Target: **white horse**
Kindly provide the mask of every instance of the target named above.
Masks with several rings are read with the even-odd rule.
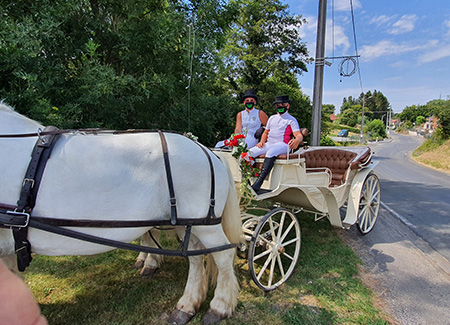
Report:
[[[170,220],[169,194],[159,133],[97,134],[68,133],[62,135],[55,146],[45,168],[32,215],[38,216],[71,219],[117,220]],[[207,157],[201,148],[191,140],[181,135],[165,133],[168,149],[179,218],[203,218],[207,216],[210,200],[211,174]],[[189,250],[215,247],[240,242],[241,228],[236,190],[228,166],[209,152],[213,164],[215,180],[215,214],[222,217],[221,225],[193,226],[189,244]],[[14,205],[18,200],[24,178],[37,137],[20,138],[0,138],[0,203]],[[217,321],[232,314],[236,306],[239,288],[233,268],[234,249],[212,253],[217,269],[217,284],[209,311],[204,317],[204,321]],[[169,320],[170,322],[187,323],[207,296],[208,278],[204,267],[203,256],[189,256],[189,273],[185,290]],[[88,255],[110,251],[110,247],[78,240],[30,228],[27,236],[34,253],[45,255]],[[0,102],[0,134],[35,133],[42,125],[19,114]],[[130,242],[147,232],[150,228],[68,228],[93,235],[125,242]],[[0,257],[14,255],[14,243],[11,230],[0,228]],[[185,227],[177,227],[177,232],[182,239]]]

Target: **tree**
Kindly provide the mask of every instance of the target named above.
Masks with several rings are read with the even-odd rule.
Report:
[[[276,95],[287,94],[292,100],[290,113],[298,119],[301,127],[310,128],[312,107],[309,98],[302,93],[296,76],[307,70],[306,63],[310,62],[307,51],[306,44],[302,42],[298,29],[306,22],[299,16],[291,15],[287,9],[287,5],[283,5],[280,0],[231,0],[230,5],[237,9],[237,18],[228,33],[226,47],[220,52],[225,64],[221,72],[221,76],[216,83],[240,103],[242,95],[246,88],[256,89],[259,99],[258,107],[264,110],[269,115],[276,112],[272,104]]]
[[[232,100],[213,83],[221,63],[218,52],[225,42],[226,31],[233,16],[230,8],[219,0],[170,1],[166,0],[75,0],[71,1],[13,2],[1,6],[3,22],[0,27],[0,96],[19,111],[46,124],[51,124],[65,128],[99,127],[106,128],[156,128],[186,131],[192,125],[191,131],[199,135],[200,141],[210,145],[216,142],[216,137],[228,136],[230,128],[224,122],[232,118],[230,113],[222,108],[234,106]],[[191,78],[189,99],[190,109],[188,113],[188,92],[186,88]],[[193,31],[189,36],[189,25],[195,33],[195,49]]]
[[[373,119],[380,119],[387,114],[388,111],[392,111],[390,107],[390,104],[386,97],[380,91],[374,90],[373,93],[370,90],[365,93],[361,93],[358,99],[353,99],[351,95],[349,98],[344,98],[343,103],[341,107],[341,113],[350,108],[351,108],[355,105],[365,106],[365,119],[367,118],[369,121]]]
[[[449,139],[450,137],[450,100],[447,100],[442,106],[438,114],[439,122],[440,124],[439,129],[441,134],[444,139]]]
[[[382,120],[376,119],[372,121],[367,125],[367,131],[370,132],[372,138],[376,138],[377,137],[382,138],[386,137],[386,127]]]
[[[418,116],[416,119],[416,125],[422,125],[426,120],[426,118],[422,116]]]
[[[307,70],[306,63],[310,61],[307,51],[306,44],[301,41],[299,29],[305,21],[301,17],[289,14],[287,6],[282,4],[280,0],[233,0],[229,2],[238,8],[238,17],[228,36],[228,41],[223,53],[226,58],[227,68],[225,77],[233,89],[239,93],[244,88],[252,88],[259,91],[264,80],[277,74],[281,75],[290,73],[299,74]]]
[[[339,116],[339,120],[340,124],[342,124],[347,125],[352,127],[356,126],[356,125],[360,119],[361,113],[361,106],[359,105],[352,105],[352,106],[344,110]]]

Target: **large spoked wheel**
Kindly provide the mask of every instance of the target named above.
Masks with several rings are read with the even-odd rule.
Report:
[[[359,230],[362,234],[366,234],[370,232],[374,226],[378,216],[380,204],[380,183],[378,178],[375,174],[371,173],[365,178],[360,197],[358,216],[357,221],[357,225]]]
[[[286,281],[292,274],[297,262],[299,256],[301,245],[301,236],[300,225],[294,214],[289,210],[282,208],[277,208],[267,213],[261,220],[255,229],[254,233],[250,242],[248,257],[249,268],[253,279],[257,286],[266,291],[270,291],[275,289]]]

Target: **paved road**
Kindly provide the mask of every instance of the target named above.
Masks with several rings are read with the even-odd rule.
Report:
[[[370,145],[376,154],[374,158],[381,161],[375,170],[380,179],[382,191],[382,205],[377,223],[372,232],[365,236],[360,236],[355,227],[341,236],[352,246],[362,259],[371,276],[372,288],[385,303],[386,311],[401,324],[450,324],[450,207],[449,203],[450,193],[450,176],[416,164],[408,158],[408,154],[420,145],[421,138],[393,135],[393,141],[388,143],[376,143]]]

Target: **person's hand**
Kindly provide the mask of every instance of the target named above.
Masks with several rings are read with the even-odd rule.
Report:
[[[288,143],[290,149],[296,149],[299,145],[301,141],[299,138],[295,138],[291,139]]]
[[[0,324],[17,325],[46,325],[48,324],[46,320],[41,314],[40,309],[31,292],[26,286],[24,282],[10,271],[0,259]]]
[[[259,148],[263,148],[265,146],[265,142],[259,142],[256,146]]]

